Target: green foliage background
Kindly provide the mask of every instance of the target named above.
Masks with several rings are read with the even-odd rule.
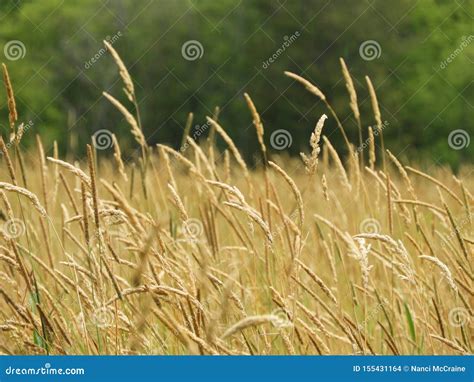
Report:
[[[97,129],[108,129],[119,135],[124,150],[131,155],[135,146],[125,122],[101,94],[105,89],[126,103],[115,64],[107,53],[87,69],[86,64],[102,47],[102,40],[120,35],[114,46],[118,50],[134,78],[146,136],[149,143],[166,142],[178,146],[188,112],[195,112],[195,124],[203,124],[216,105],[221,107],[220,121],[248,158],[253,159],[258,147],[242,93],[246,91],[251,95],[263,118],[267,142],[273,130],[286,128],[294,139],[288,152],[295,154],[307,147],[309,136],[319,116],[326,111],[322,103],[283,74],[285,69],[303,75],[321,88],[335,108],[354,143],[357,136],[356,124],[350,113],[347,95],[339,64],[339,57],[344,57],[354,78],[361,108],[365,135],[367,126],[374,124],[364,77],[368,73],[377,89],[383,119],[390,123],[385,132],[387,143],[396,154],[419,160],[427,159],[455,166],[474,157],[474,142],[462,150],[452,150],[447,143],[451,130],[462,129],[473,135],[473,44],[469,44],[442,70],[441,63],[472,35],[474,0],[365,1],[361,0],[250,1],[246,0],[87,0],[73,1],[51,0],[1,0],[0,5],[0,48],[12,40],[20,40],[26,47],[26,57],[16,61],[1,60],[8,64],[15,89],[21,121],[33,120],[35,129],[47,140],[47,148],[56,138],[64,151],[80,156],[85,143]],[[187,40],[198,40],[204,48],[203,57],[195,61],[186,61],[180,49]],[[377,40],[382,50],[379,59],[364,61],[359,54],[359,46],[366,40]],[[295,31],[301,35],[265,70],[263,64]],[[324,131],[340,149],[343,142],[331,117]],[[6,99],[3,91],[0,97],[2,136],[8,133]],[[34,134],[28,133],[24,143],[33,142]]]

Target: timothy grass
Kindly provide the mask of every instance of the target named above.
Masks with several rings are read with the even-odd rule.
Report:
[[[11,134],[1,142],[0,195],[2,225],[0,252],[0,351],[6,354],[466,354],[472,352],[473,250],[474,241],[472,215],[474,180],[469,165],[455,175],[450,169],[432,166],[428,173],[401,162],[393,153],[376,150],[381,144],[370,129],[368,150],[357,150],[347,141],[346,161],[339,155],[323,132],[326,116],[315,116],[315,132],[308,139],[308,152],[301,159],[276,156],[265,144],[265,130],[255,102],[245,94],[262,154],[262,165],[249,169],[229,135],[214,115],[208,122],[229,149],[221,154],[214,145],[214,137],[201,145],[188,136],[189,126],[179,149],[161,145],[150,147],[142,132],[133,82],[118,54],[109,46],[120,71],[130,105],[120,103],[113,95],[105,94],[129,123],[141,155],[126,161],[122,156],[117,137],[109,137],[114,146],[107,155],[92,141],[85,161],[75,162],[46,154],[38,131],[37,148],[22,152],[13,89],[5,66],[4,73],[10,111]],[[352,108],[357,118],[359,143],[363,140],[355,89],[345,62],[341,61]],[[327,104],[331,116],[338,118],[321,91],[308,81],[292,73],[286,73]],[[381,117],[373,87],[368,79],[377,130],[381,130]],[[336,120],[346,141],[344,127]]]

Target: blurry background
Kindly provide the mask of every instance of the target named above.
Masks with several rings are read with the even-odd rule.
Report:
[[[463,129],[470,140],[474,129],[472,64],[474,59],[472,22],[474,0],[372,0],[307,0],[303,1],[245,0],[85,0],[75,1],[53,0],[1,0],[0,5],[0,55],[9,68],[16,94],[20,121],[32,121],[32,132],[40,132],[48,148],[54,139],[59,141],[62,152],[80,156],[92,133],[100,129],[109,129],[119,135],[122,149],[130,154],[136,146],[122,117],[101,94],[105,89],[132,108],[124,95],[116,66],[108,53],[104,53],[102,40],[108,39],[122,56],[134,80],[146,137],[149,143],[164,142],[179,146],[188,111],[195,114],[192,136],[218,105],[221,109],[219,120],[250,161],[259,148],[242,93],[249,92],[262,116],[268,141],[272,131],[285,128],[291,135],[292,143],[287,152],[295,154],[308,147],[309,136],[319,116],[327,111],[320,101],[282,73],[290,70],[310,80],[324,92],[336,110],[353,142],[357,142],[357,126],[350,112],[349,100],[340,68],[339,57],[344,57],[354,79],[360,105],[365,139],[368,126],[374,122],[364,78],[367,73],[372,79],[381,105],[382,119],[388,123],[384,132],[388,146],[398,155],[415,160],[431,159],[438,163],[448,163],[455,166],[474,157],[474,143],[454,151],[447,142],[452,130]],[[8,134],[8,116],[5,93],[0,93],[0,126],[3,137]],[[331,117],[324,131],[340,149],[343,142]],[[23,142],[24,146],[34,141],[34,134],[29,132]]]

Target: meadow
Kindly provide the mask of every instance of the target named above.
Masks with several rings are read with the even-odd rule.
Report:
[[[314,131],[301,158],[290,158],[271,148],[283,144],[288,137],[267,134],[258,112],[258,100],[246,94],[242,101],[247,104],[255,129],[248,131],[259,144],[261,161],[250,168],[216,114],[208,117],[197,138],[190,113],[180,149],[163,145],[149,146],[142,131],[134,83],[118,54],[109,44],[108,49],[117,64],[128,101],[118,102],[118,95],[103,94],[128,121],[138,152],[126,161],[113,131],[100,131],[93,135],[84,160],[59,157],[57,144],[51,151],[43,147],[41,129],[28,128],[15,108],[14,80],[3,65],[3,76],[8,99],[10,132],[1,139],[0,181],[1,216],[0,275],[0,352],[7,354],[222,354],[237,355],[290,354],[472,354],[473,279],[472,258],[474,251],[472,165],[464,165],[455,173],[449,168],[405,163],[384,145],[383,135],[385,127],[370,78],[366,78],[373,112],[373,127],[361,125],[356,90],[343,59],[340,64],[348,92],[349,105],[359,126],[359,142],[350,142],[336,112],[316,85],[293,73],[284,73],[327,105],[327,115],[314,116]],[[327,118],[335,119],[346,144],[344,152],[337,152],[323,128]],[[24,134],[37,134],[36,147],[25,150],[20,142]],[[218,139],[225,144],[225,151],[215,146]]]

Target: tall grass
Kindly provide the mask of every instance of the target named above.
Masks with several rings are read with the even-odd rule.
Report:
[[[22,153],[13,89],[5,66],[4,75],[10,113],[10,135],[1,141],[0,195],[2,225],[0,252],[0,351],[6,354],[460,354],[472,353],[472,311],[473,291],[472,262],[474,240],[472,219],[473,187],[472,168],[465,168],[456,176],[447,168],[433,167],[429,174],[404,164],[390,152],[375,149],[384,143],[372,133],[382,125],[375,91],[367,78],[375,116],[376,127],[369,129],[369,148],[356,150],[323,93],[314,85],[294,73],[286,73],[326,103],[347,144],[345,162],[324,134],[325,116],[315,119],[315,131],[308,139],[308,151],[301,159],[283,159],[266,148],[264,127],[254,100],[245,95],[264,161],[262,167],[248,169],[230,135],[214,116],[207,119],[213,131],[229,148],[220,156],[212,138],[202,146],[188,136],[193,116],[189,117],[181,150],[163,145],[148,147],[141,127],[137,99],[131,77],[118,54],[109,46],[120,71],[130,105],[120,103],[113,95],[103,94],[127,120],[141,153],[137,159],[124,160],[116,137],[111,135],[113,159],[103,154],[92,141],[86,161],[70,163],[44,152],[40,130],[36,148]],[[358,145],[362,145],[363,135],[355,89],[345,62],[340,60],[358,128]]]

